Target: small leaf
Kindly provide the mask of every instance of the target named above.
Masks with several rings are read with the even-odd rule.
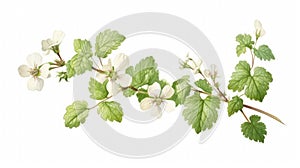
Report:
[[[246,48],[252,49],[254,43],[255,42],[251,40],[251,35],[247,34],[238,34],[240,35],[236,36],[236,40],[239,44],[238,46],[237,44],[236,50],[237,56],[239,56],[244,53],[246,52]]]
[[[241,130],[244,136],[249,139],[252,140],[264,143],[265,135],[267,135],[266,127],[264,123],[260,122],[260,116],[254,115],[253,114],[250,118],[250,122],[246,122],[241,125]]]
[[[211,95],[212,91],[212,88],[208,82],[207,80],[203,79],[199,79],[199,80],[195,82],[195,85],[201,89],[205,92],[210,93]]]
[[[185,109],[184,110],[182,114],[187,122],[188,120],[188,124],[192,126],[197,134],[208,129],[212,128],[213,124],[217,121],[218,115],[217,109],[221,108],[220,107],[220,100],[218,97],[212,96],[208,96],[204,99],[202,99],[198,93],[195,93],[195,94],[187,98],[184,104]]]
[[[109,29],[99,33],[99,34],[96,38],[96,42],[95,46],[96,52],[95,54],[100,58],[106,58],[112,51],[117,49],[125,39],[125,36],[124,36],[120,34],[116,31],[113,31]]]
[[[172,100],[176,103],[176,106],[180,105],[178,104],[183,104],[187,96],[189,96],[191,89],[191,87],[189,83],[189,76],[186,75],[177,80],[173,82],[172,87],[173,88],[175,92],[173,96],[169,99]]]
[[[74,50],[75,50],[77,54],[73,56],[68,64],[69,64],[69,71],[68,69],[68,65],[66,70],[72,74],[74,72],[70,72],[70,71],[74,70],[77,75],[83,74],[84,72],[92,70],[92,68],[93,62],[89,59],[92,57],[92,53],[91,46],[90,42],[86,40],[76,39],[74,41]]]
[[[87,102],[83,101],[76,101],[72,104],[68,106],[67,105],[65,116],[64,114],[65,126],[70,128],[77,127],[81,124],[79,123],[84,123],[88,115],[89,111]]]
[[[74,68],[73,68],[71,64],[71,60],[70,60],[66,63],[67,77],[69,78],[73,77],[76,73]]]
[[[138,88],[144,85],[150,85],[157,81],[159,81],[159,72],[157,69],[157,65],[155,62],[154,58],[151,56],[150,56],[143,59],[137,64],[136,63],[135,67],[131,66],[126,69],[126,73],[130,75],[132,77],[132,81],[131,86]]]
[[[121,122],[122,120],[123,113],[120,104],[114,101],[109,101],[111,102],[101,102],[98,106],[98,107],[97,111],[100,116],[101,114],[102,119],[106,121],[108,120],[110,121],[114,121]]]
[[[169,84],[168,83],[167,81],[163,79],[164,80],[160,80],[156,82],[159,83],[161,88],[165,88],[163,87]]]
[[[240,110],[242,110],[243,106],[243,99],[239,98],[241,97],[235,96],[228,102],[228,109],[227,107],[228,113],[228,115],[229,117]]]
[[[129,97],[133,96],[136,92],[136,91],[130,88],[126,88],[128,89],[123,90],[123,94],[125,97]]]
[[[147,90],[142,88],[138,91],[141,91],[141,92],[138,92],[136,95],[138,99],[139,103],[140,102],[145,98],[150,96],[147,94]],[[146,92],[144,93],[140,93],[143,92]]]
[[[101,83],[94,79],[95,78],[90,78],[89,86],[89,90],[91,94],[90,97],[93,99],[97,100],[101,100],[107,97],[108,93],[106,86],[108,82],[108,80],[105,80],[104,83]]]
[[[255,56],[259,58],[261,60],[265,60],[269,61],[273,59],[274,60],[275,58],[270,48],[266,45],[260,45],[258,49],[254,48],[254,52]]]

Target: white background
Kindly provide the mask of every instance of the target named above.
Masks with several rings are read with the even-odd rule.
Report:
[[[172,166],[201,167],[209,166],[214,167],[257,167],[268,166],[299,167],[300,148],[299,143],[299,84],[298,80],[299,64],[299,11],[299,4],[295,1],[264,1],[260,0],[242,1],[217,0],[203,1],[164,1],[160,0],[142,1],[117,1],[111,0],[94,2],[86,1],[63,1],[59,0],[43,1],[0,1],[0,14],[1,28],[0,34],[1,60],[0,73],[2,78],[0,82],[1,105],[0,116],[0,167],[51,167],[55,166],[80,167],[86,166],[93,167],[115,166],[138,167]],[[26,87],[26,80],[19,77],[17,70],[18,66],[24,63],[27,55],[35,51],[40,51],[40,41],[50,36],[55,29],[63,30],[67,35],[62,45],[64,55],[67,59],[73,55],[72,42],[74,38],[88,38],[105,24],[119,17],[140,12],[164,12],[176,15],[187,20],[195,25],[204,32],[214,46],[218,53],[224,69],[226,79],[229,79],[234,66],[238,61],[235,54],[235,36],[239,33],[253,33],[253,22],[256,18],[261,20],[267,33],[261,42],[267,43],[273,50],[276,60],[265,64],[266,68],[273,73],[274,82],[270,85],[270,89],[263,104],[254,104],[259,107],[271,112],[279,117],[285,122],[286,127],[266,117],[262,117],[268,128],[268,134],[264,144],[258,143],[245,139],[240,132],[240,124],[245,121],[240,113],[230,118],[224,113],[221,121],[213,136],[205,144],[197,144],[198,136],[192,132],[178,145],[170,151],[154,158],[142,159],[130,159],[118,157],[107,152],[95,145],[85,134],[82,129],[71,129],[64,128],[63,117],[65,107],[72,102],[72,83],[57,83],[57,79],[46,80],[43,92],[29,92]],[[247,115],[253,114],[247,110]]]

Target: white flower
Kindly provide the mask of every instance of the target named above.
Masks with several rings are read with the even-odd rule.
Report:
[[[43,87],[44,83],[44,80],[39,77],[48,78],[50,74],[49,71],[50,65],[48,64],[42,64],[42,56],[38,53],[34,53],[30,55],[27,58],[28,65],[23,65],[19,66],[18,71],[21,77],[32,77],[28,80],[27,85],[28,89],[31,90],[36,90],[41,91]]]
[[[204,70],[204,75],[208,78],[216,79],[218,77],[218,73],[217,68],[215,64],[211,64],[213,65],[210,65],[210,70],[208,69]]]
[[[256,38],[261,37],[265,34],[265,30],[264,30],[260,21],[259,20],[255,20],[254,24],[255,28],[256,32],[255,30]]]
[[[121,92],[121,87],[126,87],[130,85],[132,80],[130,75],[126,74],[125,75],[125,70],[129,64],[129,60],[128,56],[122,53],[120,54],[118,54],[114,59],[113,64],[111,63],[111,59],[108,60],[108,64],[107,65],[103,65],[102,70],[103,71],[107,72],[105,73],[98,73],[96,77],[101,83],[108,79],[109,81],[107,85],[107,89],[111,95],[116,95],[120,90]]]
[[[197,74],[198,72],[198,70],[200,70],[202,63],[201,59],[200,61],[199,59],[196,63],[194,60],[188,60],[187,63],[191,68],[192,69],[194,74]]]
[[[49,54],[50,50],[54,50],[56,46],[60,45],[60,44],[62,41],[65,35],[62,31],[54,31],[52,39],[48,38],[50,39],[42,40],[42,50],[46,52],[46,54]]]
[[[149,110],[151,109],[154,113],[154,115],[158,115],[158,118],[162,116],[162,111],[172,112],[175,108],[175,102],[171,100],[166,100],[169,98],[171,98],[174,93],[174,89],[168,85],[164,86],[165,87],[161,90],[160,84],[156,82],[154,83],[148,87],[148,93],[149,97],[143,99],[140,104],[140,108],[143,110]]]

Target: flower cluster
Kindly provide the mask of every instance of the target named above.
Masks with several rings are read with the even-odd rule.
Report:
[[[44,80],[42,80],[50,77],[50,64],[48,63],[43,63],[41,54],[37,53],[31,53],[27,58],[27,64],[29,65],[22,64],[24,65],[19,66],[18,71],[20,76],[23,77],[32,77],[28,80],[27,85],[28,89],[34,91],[34,90],[41,91],[44,85]],[[46,52],[46,56],[47,55],[52,51],[57,54],[59,55],[59,46],[61,42],[64,37],[64,33],[60,31],[55,31],[52,39],[43,40],[42,43],[42,50]]]

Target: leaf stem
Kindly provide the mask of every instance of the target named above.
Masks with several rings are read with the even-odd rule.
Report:
[[[111,96],[108,97],[102,100],[95,105],[87,109],[89,110],[93,109],[99,105],[101,103],[113,97]]]
[[[143,91],[140,90],[132,86],[126,86],[128,87],[123,87],[122,90],[125,90],[129,88],[130,89],[134,90],[136,92],[143,94],[149,94],[147,92]]]
[[[243,110],[240,110],[244,117],[247,121],[248,122],[250,122],[248,118],[245,114]]]
[[[243,107],[253,110],[268,116],[269,117],[270,117],[284,125],[285,125],[279,118],[267,112],[262,110],[246,104],[243,104]]]
[[[255,57],[252,51],[252,49],[250,49],[251,57],[252,55],[252,59],[251,70],[254,66]]]
[[[197,89],[193,88],[190,90],[194,90],[192,91],[197,92],[201,94],[205,94],[211,96],[211,94]]]
[[[94,67],[91,68],[97,72],[105,74],[104,73],[106,72],[104,71]]]
[[[61,57],[59,52],[55,54],[59,55],[58,56],[61,62],[62,61],[63,61],[62,57]]]

